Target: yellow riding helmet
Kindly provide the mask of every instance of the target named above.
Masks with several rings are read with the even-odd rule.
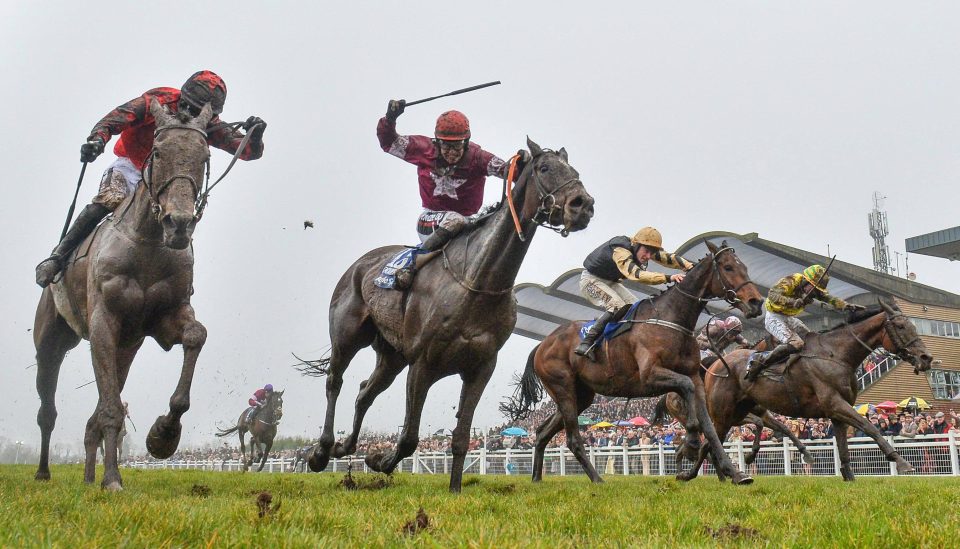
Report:
[[[631,242],[633,246],[645,245],[646,246],[658,249],[662,249],[662,237],[660,232],[656,229],[652,227],[644,227],[637,231],[631,239]]]
[[[805,269],[802,273],[803,278],[820,291],[825,291],[830,279],[825,269],[822,265],[816,264]]]

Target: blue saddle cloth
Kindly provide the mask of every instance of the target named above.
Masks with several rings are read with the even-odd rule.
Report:
[[[637,308],[641,302],[639,301],[631,306],[620,321],[607,323],[600,341],[612,339],[617,336],[628,331],[632,323],[629,321],[634,318]],[[587,331],[597,322],[594,320],[583,324],[580,331],[580,336],[581,340],[585,339]]]
[[[378,287],[386,289],[395,289],[396,273],[398,270],[410,267],[414,264],[415,256],[422,251],[417,245],[417,247],[407,248],[399,252],[388,261],[383,268],[380,275],[374,280],[374,284]]]

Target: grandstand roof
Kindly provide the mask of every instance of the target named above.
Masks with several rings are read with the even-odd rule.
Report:
[[[518,301],[518,319],[514,333],[540,340],[560,325],[572,320],[594,318],[600,310],[580,296],[578,282],[582,268],[576,268],[562,274],[547,286],[527,282],[517,285],[514,291]],[[781,278],[816,263],[825,265],[830,261],[828,257],[760,238],[757,233],[740,234],[719,231],[704,233],[689,240],[676,251],[692,261],[706,255],[705,238],[717,243],[723,240],[736,249],[738,255],[748,267],[750,275],[764,293]],[[836,260],[831,267],[830,291],[834,295],[846,300],[867,304],[879,296],[895,296],[914,303],[960,308],[960,296],[912,281]],[[626,281],[626,286],[641,299],[658,295],[663,287],[652,287]],[[815,308],[808,308],[807,317],[824,318],[824,328],[828,320]],[[651,262],[648,269],[660,272],[676,272]],[[721,301],[719,305],[710,305],[711,312],[718,312],[728,307]],[[702,314],[700,324],[705,323],[709,317]]]
[[[946,229],[909,238],[905,242],[907,252],[943,258],[953,261],[960,260],[960,226],[948,229]]]

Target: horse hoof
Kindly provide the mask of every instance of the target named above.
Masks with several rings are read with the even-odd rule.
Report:
[[[165,459],[170,457],[176,450],[179,444],[181,432],[181,426],[179,422],[170,427],[163,427],[162,424],[165,423],[166,416],[159,416],[151,428],[146,439],[146,446],[149,453],[154,457],[158,459]]]
[[[316,472],[320,472],[327,468],[329,461],[329,455],[320,451],[315,447],[310,452],[306,460],[311,471]]]
[[[687,471],[684,471],[676,474],[676,480],[684,482],[687,482],[694,479],[695,475]]]
[[[40,481],[49,481],[51,477],[50,472],[48,471],[37,471],[35,475],[35,480]]]
[[[808,453],[804,453],[802,458],[804,463],[807,464],[811,465],[815,463],[815,459],[812,455]]]
[[[102,484],[102,488],[104,491],[117,492],[124,490],[121,483],[117,481],[112,481],[114,482],[106,483]]]
[[[745,486],[749,485],[753,483],[754,479],[748,475],[740,473],[732,477],[732,484],[739,486]]]
[[[372,470],[376,472],[385,472],[382,465],[383,459],[383,454],[373,454],[366,456],[364,461],[368,467]]]
[[[907,463],[897,463],[897,470],[898,474],[907,474],[915,472],[915,468],[911,464]]]

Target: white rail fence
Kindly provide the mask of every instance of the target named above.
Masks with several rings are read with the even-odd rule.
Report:
[[[840,458],[834,438],[804,442],[814,458],[814,464],[805,464],[797,448],[786,439],[781,442],[764,441],[755,462],[748,467],[744,461],[750,450],[750,443],[730,442],[725,444],[729,456],[742,470],[761,475],[839,476]],[[601,475],[676,475],[674,446],[648,445],[649,446],[589,448],[589,458]],[[951,434],[918,436],[914,439],[896,438],[888,439],[906,460],[915,466],[917,476],[960,476],[960,437]],[[481,449],[468,453],[465,464],[467,474],[530,475],[532,471],[533,449],[488,451]],[[897,476],[895,463],[887,461],[871,438],[850,438],[849,448],[852,468],[857,476]],[[240,460],[222,460],[184,461],[166,460],[147,462],[127,462],[126,467],[148,469],[194,469],[214,471],[240,471]],[[447,474],[452,462],[452,454],[418,452],[402,461],[396,470],[420,474]],[[544,474],[561,476],[583,474],[582,468],[567,447],[549,448],[545,454]],[[361,455],[342,459],[332,459],[324,472],[346,472],[350,466],[354,472],[369,472]],[[289,458],[268,459],[264,472],[293,472],[293,460]],[[713,474],[712,466],[706,465],[701,474]]]

